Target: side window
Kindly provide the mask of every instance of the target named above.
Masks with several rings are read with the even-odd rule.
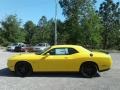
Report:
[[[56,48],[54,49],[53,49],[47,52],[48,53],[50,53],[50,55],[68,55],[68,49],[66,48]]]
[[[78,51],[72,48],[68,48],[69,55],[73,54],[78,53]]]
[[[62,48],[58,49],[55,49],[55,54],[58,55],[64,55],[68,54],[68,49]]]
[[[47,52],[48,53],[51,55],[69,55],[73,54],[78,53],[78,51],[72,48],[57,48],[53,49]]]

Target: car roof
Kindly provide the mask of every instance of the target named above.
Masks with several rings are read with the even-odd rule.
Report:
[[[53,45],[52,48],[60,48],[64,47],[75,48],[80,47],[82,46],[76,45]]]
[[[91,52],[90,51],[83,47],[79,45],[54,45],[50,47],[53,48],[67,48],[65,47],[69,48],[73,48],[77,50],[78,51],[85,52],[89,53],[87,52]]]

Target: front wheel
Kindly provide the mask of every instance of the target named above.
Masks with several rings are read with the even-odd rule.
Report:
[[[97,67],[94,63],[88,62],[89,63],[85,63],[81,66],[80,71],[83,77],[90,78],[96,75],[97,73]]]
[[[15,66],[15,72],[17,76],[21,76],[22,77],[30,75],[32,72],[32,68],[30,64],[26,62],[18,62]]]

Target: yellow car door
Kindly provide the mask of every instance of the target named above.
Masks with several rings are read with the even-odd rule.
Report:
[[[55,48],[49,51],[45,54],[44,53],[44,57],[39,64],[39,67],[40,71],[54,71],[52,72],[56,71],[54,72],[61,71],[69,71],[67,72],[71,71],[75,71],[75,63],[76,61],[74,55],[78,53],[78,52],[74,50],[73,54],[71,54],[69,53],[70,49],[69,51],[70,48]]]

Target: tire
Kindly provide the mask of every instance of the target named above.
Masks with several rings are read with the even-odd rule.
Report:
[[[91,62],[87,62],[87,63],[82,64],[80,70],[81,73],[83,77],[87,78],[91,78],[97,75],[97,70],[98,72],[97,68],[96,64],[95,64]]]
[[[32,71],[33,71],[31,65],[29,63],[25,62],[18,62],[17,64],[16,62],[15,68],[15,72],[17,76],[24,77],[30,75],[31,75]]]

